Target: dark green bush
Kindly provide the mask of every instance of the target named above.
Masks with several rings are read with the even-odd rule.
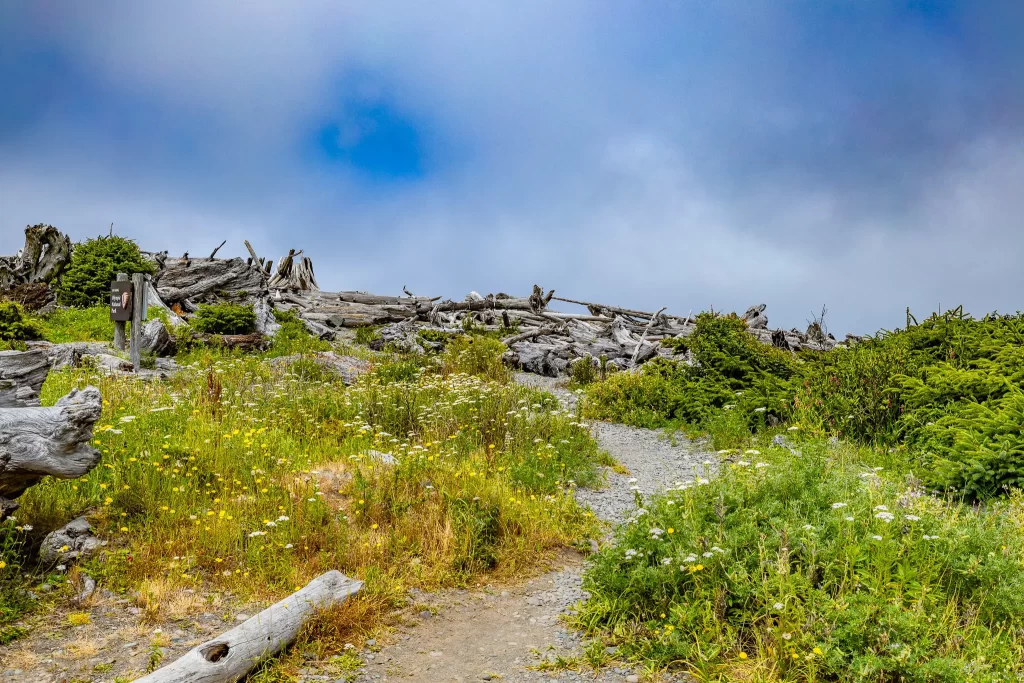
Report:
[[[41,331],[38,325],[26,315],[22,306],[14,301],[0,300],[0,341],[20,341],[40,338]]]
[[[255,331],[256,319],[253,307],[227,303],[220,304],[208,304],[200,305],[198,312],[191,318],[190,325],[194,330],[203,333],[227,335],[232,334],[250,334]]]
[[[723,407],[731,405],[744,414],[752,427],[763,424],[769,414],[780,418],[787,413],[792,394],[791,378],[798,372],[798,364],[792,354],[760,343],[746,331],[746,324],[741,319],[700,314],[693,335],[687,338],[687,346],[696,359],[695,365],[661,359],[655,359],[645,364],[639,373],[617,373],[607,381],[591,384],[585,408],[586,415],[603,419],[609,418],[643,427],[656,427],[668,424],[682,424],[698,428],[718,414]]]
[[[119,272],[130,273],[153,273],[154,265],[143,258],[135,242],[124,237],[110,236],[87,240],[74,246],[70,265],[62,276],[58,290],[58,301],[64,306],[85,307],[108,303],[110,284]]]

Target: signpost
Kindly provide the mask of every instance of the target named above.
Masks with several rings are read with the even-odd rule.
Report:
[[[141,361],[141,335],[142,321],[147,318],[148,292],[148,276],[141,273],[132,274],[130,283],[127,274],[119,273],[116,280],[111,283],[110,304],[110,318],[115,324],[114,345],[120,352],[125,350],[125,323],[131,320],[130,356],[134,371],[139,372]]]
[[[125,323],[131,319],[131,308],[132,286],[126,273],[118,273],[115,281],[111,283],[110,306],[110,319],[115,323],[114,346],[119,351],[124,351],[126,346]]]

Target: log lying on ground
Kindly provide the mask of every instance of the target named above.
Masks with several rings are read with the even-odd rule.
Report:
[[[220,636],[196,647],[171,664],[137,680],[136,683],[233,683],[242,679],[262,661],[279,653],[294,641],[302,627],[317,610],[341,603],[361,590],[363,583],[349,578],[337,571],[330,571],[317,578],[295,593]]]
[[[39,392],[50,370],[50,363],[46,351],[39,349],[25,351],[0,351],[0,408],[34,407],[39,405]]]
[[[163,266],[153,275],[153,282],[160,297],[167,305],[179,304],[184,310],[194,310],[199,303],[229,302],[249,305],[268,292],[265,275],[258,266],[253,266],[240,258],[224,259],[184,258],[163,258]]]
[[[93,426],[102,412],[100,391],[94,387],[88,387],[80,391],[76,389],[61,399],[52,407],[0,408],[0,505],[4,515],[17,506],[12,501],[46,475],[67,479],[79,477],[89,472],[99,461],[101,453],[89,445]]]

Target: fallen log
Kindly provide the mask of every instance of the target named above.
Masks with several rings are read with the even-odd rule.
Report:
[[[317,610],[341,603],[361,590],[363,583],[333,570],[318,577],[301,589],[220,636],[196,647],[171,664],[136,680],[136,683],[234,683],[242,679],[262,661],[279,653],[295,640],[301,628]]]
[[[525,332],[501,340],[505,346],[510,346],[518,342],[535,339],[537,336],[559,334],[564,332],[564,326],[558,325],[559,326],[552,325]]]
[[[240,258],[224,259],[186,259],[167,258],[164,262],[164,267],[153,276],[153,283],[161,299],[168,305],[177,303],[187,308],[186,302],[199,303],[212,303],[226,301],[235,303],[250,304],[266,293],[265,277],[259,267],[248,264]]]
[[[50,370],[50,363],[47,352],[40,349],[25,351],[0,351],[0,408],[34,407],[39,405],[39,392]]]
[[[79,477],[89,472],[99,461],[101,453],[88,444],[92,437],[92,427],[99,418],[102,408],[100,392],[94,387],[88,387],[80,391],[75,389],[51,407],[0,408],[0,515],[4,516],[18,505],[12,501],[46,475],[67,479]]]
[[[197,334],[195,338],[214,346],[222,346],[228,349],[250,352],[264,351],[268,349],[270,344],[270,339],[259,333],[252,334],[221,335],[213,334]]]

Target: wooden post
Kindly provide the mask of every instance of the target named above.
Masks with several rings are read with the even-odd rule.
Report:
[[[146,286],[145,273],[134,273],[132,277],[133,289],[132,316],[130,338],[130,357],[134,372],[139,372],[141,364],[141,342],[142,322],[144,315],[146,297],[142,295],[145,291]]]
[[[117,350],[124,352],[126,345],[126,330],[124,321],[115,321],[114,341],[114,345]],[[129,276],[125,273],[118,273],[116,276],[116,281],[129,281]]]

